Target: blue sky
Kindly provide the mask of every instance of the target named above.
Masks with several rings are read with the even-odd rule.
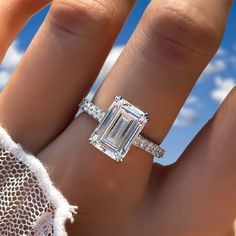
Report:
[[[171,130],[162,145],[167,151],[165,157],[162,161],[163,164],[169,164],[176,161],[185,148],[195,135],[214,113],[224,98],[236,82],[236,31],[235,27],[236,17],[236,3],[234,5],[230,15],[225,35],[220,49],[201,77],[191,93],[190,96]],[[0,69],[0,87],[3,87],[9,78],[17,63],[21,58],[36,32],[43,20],[49,8],[43,10],[31,19],[19,35],[17,39],[11,47]],[[139,1],[130,16],[115,44],[113,49],[105,64],[104,68],[99,76],[99,81],[94,87],[95,90],[98,86],[101,80],[106,74],[121,52],[124,46],[135,28],[149,1]]]

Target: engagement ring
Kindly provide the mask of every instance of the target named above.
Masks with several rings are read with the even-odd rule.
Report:
[[[144,137],[140,134],[145,126],[149,119],[148,114],[142,111],[121,97],[117,96],[110,107],[107,112],[103,111],[87,99],[85,98],[79,106],[82,110],[91,116],[99,122],[97,127],[92,134],[89,140],[92,145],[116,161],[119,162],[123,161],[131,146],[132,145],[138,147],[154,156],[161,158],[164,154],[164,150],[158,145]]]

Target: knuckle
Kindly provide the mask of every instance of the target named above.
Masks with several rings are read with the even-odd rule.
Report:
[[[170,50],[179,56],[184,54],[184,58],[187,58],[186,55],[196,55],[201,56],[212,55],[217,49],[220,43],[221,39],[221,35],[215,27],[206,21],[208,20],[196,12],[192,13],[187,10],[189,9],[181,9],[174,7],[169,7],[158,8],[153,7],[148,9],[147,13],[144,17],[144,26],[146,30],[143,30],[150,40],[157,44],[162,45],[166,50]]]
[[[81,35],[93,35],[99,32],[104,31],[102,32],[110,31],[113,25],[115,12],[114,9],[105,5],[99,0],[90,1],[82,0],[56,0],[52,3],[48,18],[54,25],[61,30],[76,36]]]

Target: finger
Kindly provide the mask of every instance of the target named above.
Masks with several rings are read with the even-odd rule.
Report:
[[[26,0],[20,0],[22,1],[14,0],[9,1],[5,0],[1,0],[0,5],[0,63],[7,49],[11,43],[17,35],[26,22],[32,15],[38,11],[48,3],[51,1],[49,0],[36,1]]]
[[[8,130],[14,139],[19,142],[32,152],[37,152],[45,146],[63,130],[73,118],[77,110],[81,99],[85,96],[96,77],[115,39],[121,28],[124,21],[132,7],[135,1],[119,0],[55,0],[52,4],[49,14],[18,67],[15,72],[10,82],[3,91],[0,103],[0,118],[1,122]],[[12,99],[17,97],[17,103]]]
[[[236,198],[236,174],[235,170],[236,164],[236,160],[235,155],[236,151],[235,144],[235,137],[236,127],[235,116],[236,90],[233,91],[222,105],[216,114],[201,131],[184,153],[179,162],[170,168],[161,187],[155,192],[156,200],[156,206],[154,211],[155,217],[159,224],[169,230],[167,234],[172,235],[177,229],[181,228],[185,230],[181,235],[220,235],[235,235],[229,232],[233,230],[234,221],[236,218],[236,208],[235,204]],[[174,222],[178,217],[178,225]],[[163,222],[168,216],[168,222]],[[179,210],[172,211],[177,208]],[[168,214],[171,210],[172,214]]]
[[[184,101],[201,72],[219,46],[226,20],[226,13],[229,9],[219,1],[215,2],[214,9],[216,15],[206,14],[199,8],[205,9],[211,5],[210,0],[206,5],[205,1],[198,1],[198,5],[193,7],[190,1],[152,1],[149,6],[141,22],[117,63],[108,76],[93,101],[102,109],[106,110],[116,95],[120,95],[150,114],[150,122],[143,132],[146,136],[158,143],[163,139],[173,122]],[[85,215],[79,217],[84,226],[81,230],[88,230],[92,236],[96,227],[92,229],[85,228],[89,217],[97,214],[95,221],[98,226],[105,222],[114,226],[110,220],[119,221],[118,216],[123,215],[130,216],[130,212],[142,203],[147,193],[152,167],[152,157],[142,151],[132,148],[122,165],[118,165],[88,144],[88,138],[96,127],[97,123],[84,114],[76,119],[60,137],[50,146],[40,154],[41,158],[50,156],[49,165],[54,167],[52,172],[56,180],[61,183],[62,188],[72,200],[80,202],[80,209]],[[57,170],[63,167],[70,171],[62,175]],[[77,183],[80,188],[76,191],[71,191],[73,183]],[[72,157],[68,162],[68,156]],[[106,209],[101,208],[105,205]]]

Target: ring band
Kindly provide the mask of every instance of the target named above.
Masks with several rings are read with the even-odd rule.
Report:
[[[82,110],[99,122],[99,124],[89,139],[91,144],[101,151],[106,154],[113,159],[117,161],[122,161],[129,150],[131,145],[133,145],[149,153],[150,154],[159,158],[163,157],[165,150],[158,145],[144,137],[140,134],[148,120],[148,114],[143,112],[139,109],[121,97],[115,97],[114,101],[106,113],[103,111],[87,99],[85,97],[79,106]]]

